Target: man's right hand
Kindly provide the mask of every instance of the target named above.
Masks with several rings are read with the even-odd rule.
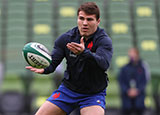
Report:
[[[137,89],[136,88],[132,88],[128,90],[128,96],[132,98],[136,97],[136,95],[137,97],[139,93]]]
[[[43,67],[42,69],[38,69],[31,66],[26,66],[25,68],[30,70],[36,73],[42,74],[44,71]]]

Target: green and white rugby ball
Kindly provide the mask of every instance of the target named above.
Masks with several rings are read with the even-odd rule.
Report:
[[[37,68],[45,68],[49,66],[51,62],[51,60],[52,60],[48,50],[45,46],[39,43],[35,42],[29,42],[31,43],[27,43],[24,47],[22,51],[22,54],[27,63],[31,66]]]

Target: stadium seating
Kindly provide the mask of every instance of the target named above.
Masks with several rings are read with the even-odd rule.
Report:
[[[2,21],[2,11],[1,13],[2,9],[2,0],[0,2],[0,45],[1,45],[1,40],[2,38],[1,33]],[[1,61],[1,57],[0,55],[0,59]],[[1,46],[0,46],[0,47],[1,47]]]
[[[151,73],[158,74],[160,73],[160,71],[157,70],[160,69],[160,62],[159,42],[158,30],[157,21],[158,21],[156,16],[155,7],[155,1],[149,0],[143,0],[141,1],[134,1],[134,13],[133,13],[135,18],[134,19],[135,30],[137,43],[138,49],[139,47],[141,57],[148,62],[151,69]]]
[[[158,22],[159,26],[158,24],[159,28],[159,37],[160,35],[160,1],[158,0],[157,0],[157,4],[156,7],[157,5],[156,9],[158,13],[157,12],[158,16],[157,16],[159,21]]]
[[[136,20],[137,27],[145,27],[143,28],[153,27],[157,28],[157,24],[155,23],[157,23],[155,18],[140,18]]]
[[[143,0],[141,1],[134,1],[133,9],[134,19],[135,28],[137,32],[139,31],[139,29],[143,31],[143,30],[146,31],[144,30],[148,31],[149,28],[156,28],[153,30],[156,32],[158,31],[156,30],[155,29],[157,29],[157,22],[156,18],[155,5],[154,1],[148,0]],[[137,36],[139,36],[139,34],[142,32],[138,32],[140,33],[137,33]],[[148,33],[146,32],[145,32],[146,34]],[[157,35],[155,32],[154,35],[156,34]]]
[[[128,62],[128,54],[127,56],[128,49],[132,47],[133,46],[132,29],[130,13],[130,6],[129,8],[130,3],[129,1],[117,0],[109,0],[108,4],[108,11],[110,27],[110,35],[112,39],[114,51],[113,56],[112,63],[112,67],[115,73],[117,73],[120,67],[121,67]]]
[[[34,0],[32,4],[33,10],[32,12],[33,16],[32,20],[31,20],[33,24],[33,41],[35,41],[41,43],[46,46],[49,50],[52,50],[53,45],[55,37],[54,39],[54,29],[57,29],[53,27],[54,18],[53,17],[54,12],[53,5],[54,4],[52,0]]]
[[[160,6],[159,8],[160,4],[160,1],[156,0],[158,1],[158,6],[159,16],[160,14]]]
[[[109,8],[109,10],[114,11],[122,11],[120,10],[124,11],[128,11],[130,8],[129,1],[121,0],[108,0]]]
[[[148,0],[144,1],[146,0],[142,0],[140,1],[136,0],[135,2],[134,0],[134,12],[136,15],[138,17],[145,18],[143,17],[154,18],[156,14],[155,11],[155,5],[154,1]]]
[[[70,29],[71,29],[76,26],[77,26],[77,20],[76,22],[77,16],[77,10],[78,4],[78,0],[75,0],[74,2],[71,0],[66,0],[68,1],[64,0],[60,0],[62,1],[59,1],[58,6],[59,6],[58,10],[59,8],[58,16],[59,16],[58,20],[59,34],[60,35],[65,32],[66,32]]]
[[[24,72],[24,65],[25,65],[21,52],[23,47],[26,42],[27,36],[26,37],[27,32],[27,28],[26,30],[27,24],[27,0],[22,0],[24,1],[18,0],[16,1],[8,0],[8,12],[7,17],[8,15],[7,26],[7,31],[6,29],[7,35],[7,53],[6,51],[7,58],[7,62],[6,66],[7,68],[7,72],[12,73],[20,73]]]

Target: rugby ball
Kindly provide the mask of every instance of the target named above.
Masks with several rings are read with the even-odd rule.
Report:
[[[51,62],[51,60],[52,60],[48,50],[45,46],[39,43],[35,42],[32,42],[28,43],[23,47],[22,54],[27,63],[31,66],[37,68],[45,68],[49,66]]]

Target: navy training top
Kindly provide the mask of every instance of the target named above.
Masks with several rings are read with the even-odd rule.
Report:
[[[45,68],[44,74],[48,74],[54,71],[59,64],[60,64],[64,57],[66,58],[67,67],[64,73],[64,78],[62,83],[68,88],[73,91],[80,93],[88,94],[92,94],[97,93],[102,91],[107,87],[108,83],[108,78],[106,72],[106,71],[109,67],[113,53],[112,42],[108,35],[105,33],[103,29],[97,28],[96,32],[92,35],[91,35],[87,41],[84,40],[85,44],[85,50],[79,55],[77,55],[72,52],[66,47],[67,43],[73,42],[80,43],[80,41],[81,37],[77,26],[62,35],[57,39],[56,39],[54,47],[52,53],[52,62],[49,67]]]

